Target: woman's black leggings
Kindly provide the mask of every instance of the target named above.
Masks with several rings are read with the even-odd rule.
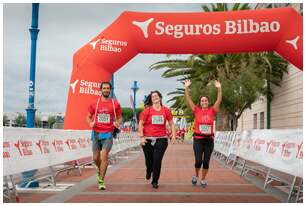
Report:
[[[214,148],[214,139],[211,137],[204,137],[206,138],[198,139],[194,138],[193,141],[193,146],[195,158],[195,168],[201,168],[202,164],[204,169],[209,169],[209,164],[210,158]],[[204,158],[203,156],[204,153]]]
[[[156,141],[153,146],[152,140],[145,140],[148,142],[144,145],[146,146],[142,146],[145,157],[145,160],[147,171],[148,174],[153,172],[152,183],[158,183],[158,182],[160,175],[162,160],[165,152],[168,145],[168,139],[166,138],[160,138],[156,140]]]

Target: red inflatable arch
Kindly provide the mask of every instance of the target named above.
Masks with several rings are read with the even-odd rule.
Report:
[[[276,9],[233,11],[226,12],[172,13],[156,13],[124,12],[109,26],[97,36],[81,48],[74,54],[73,61],[73,69],[70,82],[70,86],[66,110],[64,128],[67,129],[89,129],[85,119],[89,103],[95,100],[100,93],[99,88],[101,81],[109,81],[112,74],[119,69],[137,54],[142,53],[183,54],[207,54],[249,52],[271,51],[275,51],[301,70],[303,69],[302,58],[303,45],[302,22],[302,16],[291,8],[278,8]]]

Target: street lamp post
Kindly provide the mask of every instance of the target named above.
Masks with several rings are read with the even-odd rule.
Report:
[[[30,70],[29,92],[29,104],[26,110],[27,114],[27,118],[26,125],[27,128],[34,128],[35,126],[35,114],[36,110],[34,105],[35,89],[35,80],[36,58],[36,47],[38,32],[39,32],[38,25],[39,3],[33,3],[32,6],[32,21],[31,28],[29,29],[31,37],[31,49]],[[32,177],[36,174],[37,170],[29,170],[31,171],[26,171],[22,173],[22,183],[18,185],[20,186],[18,187],[24,187],[29,188],[36,187],[40,186],[37,180],[32,180],[31,182]]]
[[[115,82],[114,77],[114,73],[111,77],[111,83],[112,87],[111,92],[111,97],[114,98],[115,98],[114,91],[114,80]]]
[[[139,88],[137,85],[137,81],[134,81],[132,86],[131,88],[133,91],[133,114],[132,127],[132,131],[136,131],[136,93]]]
[[[29,92],[29,104],[26,110],[27,114],[27,121],[26,125],[29,129],[35,127],[35,114],[36,110],[34,105],[35,89],[35,80],[36,60],[36,46],[38,33],[39,31],[38,26],[38,22],[39,4],[37,3],[33,3],[32,6],[32,24],[30,29],[29,29],[31,37],[31,50],[30,71]]]

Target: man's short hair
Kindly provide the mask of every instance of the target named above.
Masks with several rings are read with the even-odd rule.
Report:
[[[111,87],[109,88],[112,89],[112,86],[110,82],[101,82],[100,87],[101,90],[103,88],[101,87],[105,84],[107,84]]]

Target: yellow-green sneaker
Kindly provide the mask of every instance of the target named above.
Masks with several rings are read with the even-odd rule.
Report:
[[[96,177],[96,178],[98,182],[99,183],[103,182],[103,180],[101,176],[100,177],[100,173],[97,172]]]
[[[99,190],[106,190],[106,186],[104,180],[102,180],[102,181],[98,183]]]

